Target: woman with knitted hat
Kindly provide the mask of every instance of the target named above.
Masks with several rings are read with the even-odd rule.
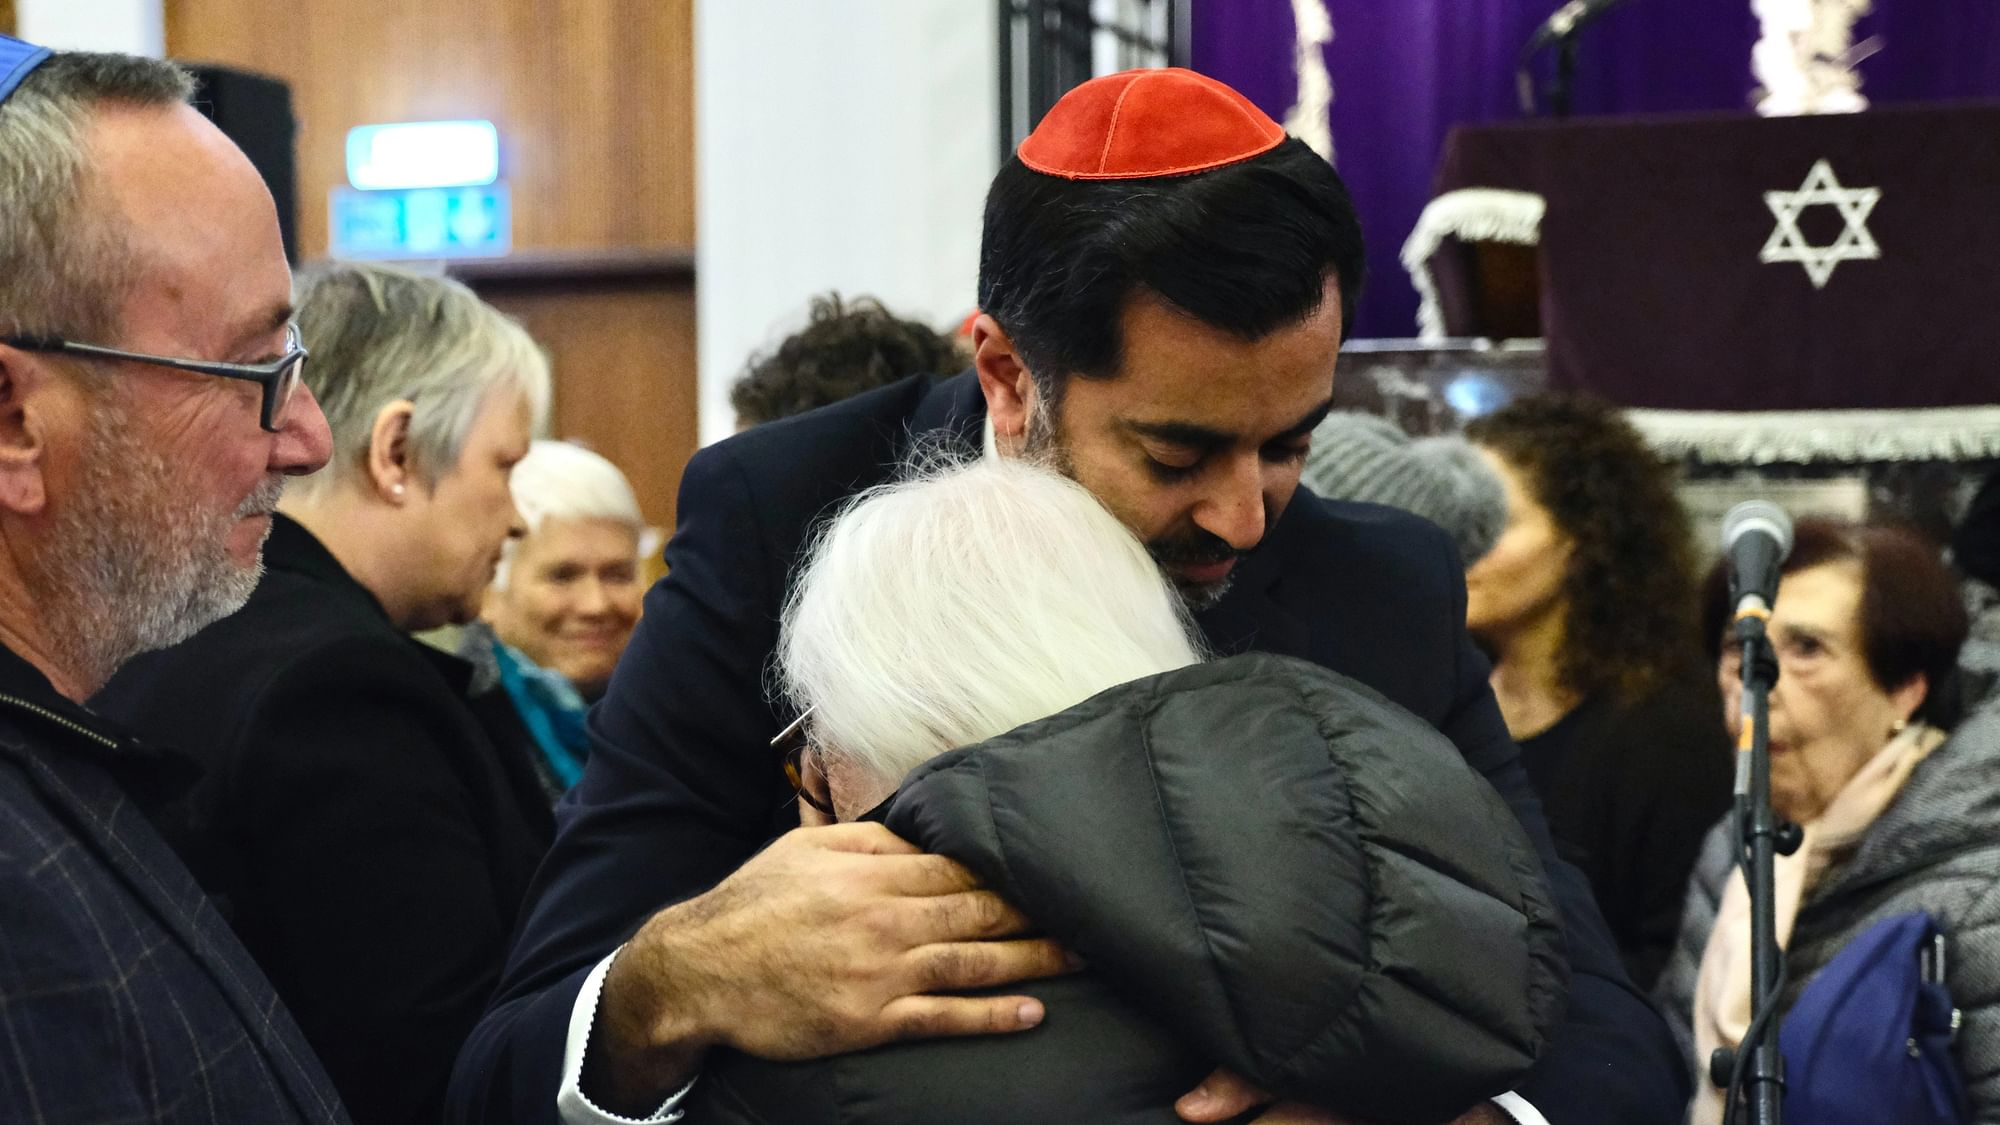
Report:
[[[1507,499],[1500,478],[1484,457],[1460,436],[1445,435],[1413,439],[1389,420],[1370,414],[1335,411],[1314,428],[1312,446],[1299,482],[1323,498],[1381,504],[1413,513],[1435,523],[1451,537],[1463,563],[1470,567],[1491,549],[1507,523]]]

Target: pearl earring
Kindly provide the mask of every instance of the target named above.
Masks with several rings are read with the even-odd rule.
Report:
[[[1897,735],[1905,731],[1909,724],[1907,719],[1898,719],[1892,725],[1890,732],[1892,736]]]

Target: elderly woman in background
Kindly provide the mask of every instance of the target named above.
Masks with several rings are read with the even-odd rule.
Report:
[[[1780,673],[1769,699],[1772,803],[1779,816],[1804,827],[1804,843],[1793,855],[1777,859],[1777,934],[1787,953],[1782,1009],[1790,1009],[1840,951],[1878,921],[1926,911],[1949,942],[1945,986],[1964,1019],[1952,1051],[1971,1095],[1972,1121],[2000,1121],[2000,893],[2000,716],[1988,715],[1947,737],[1956,710],[1950,680],[1967,625],[1956,581],[1931,548],[1901,529],[1801,520],[1767,625]],[[1692,881],[1677,949],[1660,982],[1659,998],[1698,1075],[1693,1121],[1720,1122],[1723,1100],[1704,1074],[1712,1050],[1739,1044],[1749,1021],[1749,901],[1734,859],[1741,851],[1731,818],[1710,833]],[[1728,634],[1726,576],[1719,568],[1709,581],[1708,624],[1723,646],[1718,672],[1725,698],[1722,716],[1733,737],[1739,724],[1740,655]],[[1917,1031],[1905,1027],[1884,1036],[1899,1046]],[[1893,1111],[1879,1121],[1931,1121]],[[1795,1035],[1811,1028],[1786,1027],[1788,1054]],[[1914,952],[1904,974],[1915,976]],[[1892,1018],[1879,1010],[1860,1018]]]
[[[265,550],[267,571],[245,609],[177,647],[132,663],[94,702],[107,716],[199,755],[206,770],[167,836],[220,905],[320,1055],[357,1124],[438,1122],[451,1065],[496,979],[527,883],[552,834],[552,817],[528,760],[491,740],[465,702],[470,667],[407,636],[408,632],[473,619],[507,539],[521,528],[507,482],[545,411],[551,388],[546,360],[524,331],[456,282],[365,265],[333,265],[300,275],[295,296],[301,335],[312,355],[304,374],[333,431],[331,464],[286,492]]]
[[[574,443],[538,440],[512,473],[511,491],[528,531],[505,548],[492,586],[486,593],[480,619],[461,632],[458,653],[476,666],[475,694],[498,688],[532,741],[537,771],[551,796],[558,796],[579,778],[590,746],[584,722],[588,704],[601,696],[640,616],[643,591],[641,563],[649,533],[629,482],[616,466],[597,453]]]
[[[1673,943],[1689,872],[1703,836],[1727,807],[1732,780],[1729,747],[1710,719],[1718,702],[1697,636],[1694,557],[1687,520],[1674,492],[1672,473],[1614,408],[1582,397],[1522,399],[1469,425],[1467,435],[1499,475],[1506,495],[1507,522],[1494,547],[1467,569],[1467,627],[1493,658],[1492,687],[1530,778],[1542,796],[1559,850],[1586,873],[1634,982],[1650,989]]]
[[[987,459],[862,494],[810,551],[781,622],[778,680],[803,719],[785,737],[808,824],[874,818],[927,851],[959,860],[1081,958],[1088,972],[1026,986],[1052,1013],[1047,1025],[1017,1036],[900,1044],[833,1059],[787,1064],[716,1051],[693,1089],[690,1118],[710,1122],[1176,1122],[1172,1102],[1220,1063],[1287,1097],[1372,1120],[1445,1120],[1506,1086],[1527,1069],[1564,1002],[1558,929],[1534,852],[1505,805],[1441,735],[1379,696],[1316,666],[1262,654],[1204,663],[1180,598],[1137,539],[1074,481],[1022,462]]]

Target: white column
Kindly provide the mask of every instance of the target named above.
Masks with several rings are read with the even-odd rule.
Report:
[[[56,49],[114,52],[160,57],[165,53],[163,0],[16,0],[17,36],[29,42]]]
[[[997,166],[997,17],[991,4],[969,0],[842,0],[838,3],[800,3],[795,0],[696,0],[698,191],[697,287],[702,441],[712,442],[734,431],[726,392],[749,354],[802,325],[808,298],[826,290],[879,297],[891,310],[948,328],[974,307],[981,212],[985,190]]]

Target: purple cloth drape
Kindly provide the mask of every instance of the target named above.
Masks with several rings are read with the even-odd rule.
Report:
[[[1558,0],[1327,0],[1335,33],[1325,52],[1335,91],[1331,117],[1337,165],[1352,191],[1368,234],[1370,281],[1362,296],[1354,332],[1365,337],[1414,335],[1417,300],[1396,255],[1430,195],[1433,172],[1445,134],[1453,124],[1517,118],[1514,78],[1516,53]],[[1574,108],[1579,115],[1742,109],[1747,112],[1754,83],[1748,60],[1759,31],[1748,0],[1631,0],[1587,28],[1581,40]],[[1863,91],[1876,105],[2000,95],[2000,5],[1991,0],[1875,0],[1875,12],[1858,22],[1856,36],[1880,35],[1886,48],[1862,65]],[[1231,84],[1280,119],[1296,97],[1291,0],[1192,0],[1192,61],[1194,68]]]

